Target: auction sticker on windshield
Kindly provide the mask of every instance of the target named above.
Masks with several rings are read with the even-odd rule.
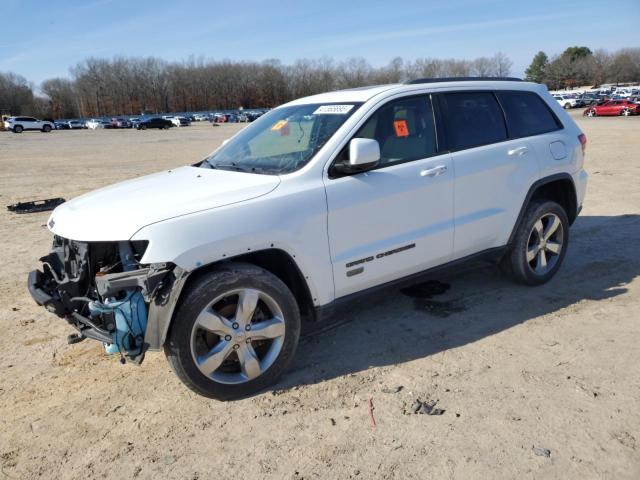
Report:
[[[316,115],[321,114],[334,114],[343,115],[349,112],[353,107],[353,105],[323,105],[316,109],[316,110],[312,113]]]

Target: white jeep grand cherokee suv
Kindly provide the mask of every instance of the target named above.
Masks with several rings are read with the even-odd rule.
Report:
[[[268,387],[284,372],[294,356],[302,324],[322,326],[333,306],[391,283],[413,281],[442,267],[482,258],[498,261],[516,281],[537,286],[554,277],[567,251],[570,226],[580,211],[588,178],[583,168],[586,137],[542,85],[506,79],[465,80],[439,79],[338,91],[299,99],[276,108],[246,127],[201,162],[131,180],[84,195],[57,207],[47,224],[54,235],[53,250],[42,259],[43,270],[30,272],[28,284],[35,301],[66,320],[79,331],[68,338],[71,344],[89,337],[104,342],[107,351],[139,363],[147,350],[164,350],[175,373],[194,392],[219,399],[239,398]]]

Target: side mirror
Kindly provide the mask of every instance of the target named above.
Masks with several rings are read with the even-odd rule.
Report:
[[[374,166],[380,159],[380,149],[378,141],[373,139],[355,138],[350,141],[349,148],[349,166],[354,170],[364,170]]]

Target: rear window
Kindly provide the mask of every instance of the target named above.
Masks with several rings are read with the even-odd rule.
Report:
[[[445,120],[450,150],[458,150],[505,141],[507,137],[507,133],[503,115],[500,106],[491,92],[458,92],[444,94]]]
[[[496,94],[505,112],[510,137],[516,138],[536,135],[553,131],[560,129],[562,126],[559,121],[540,97],[536,94],[532,92],[517,92],[497,92]]]

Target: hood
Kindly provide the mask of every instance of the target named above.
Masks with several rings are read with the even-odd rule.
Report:
[[[126,181],[85,194],[61,205],[54,210],[48,221],[49,229],[58,236],[79,241],[112,241],[129,239],[140,229],[148,225],[175,217],[245,201],[264,195],[274,190],[281,183],[278,176],[191,167],[187,166]]]

